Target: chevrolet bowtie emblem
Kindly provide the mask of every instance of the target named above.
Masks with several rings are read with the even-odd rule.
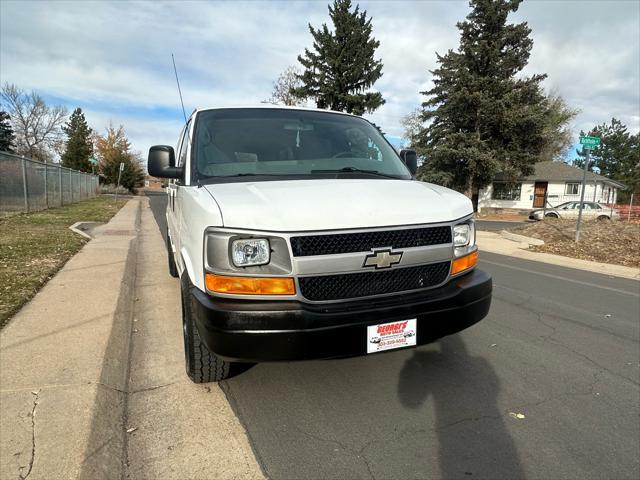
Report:
[[[379,250],[367,255],[364,262],[363,267],[373,267],[376,269],[380,269],[389,268],[393,265],[400,263],[403,253],[404,252],[392,252],[390,248],[386,250]]]

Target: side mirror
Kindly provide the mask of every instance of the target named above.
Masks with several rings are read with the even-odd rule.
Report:
[[[409,170],[412,175],[415,176],[417,172],[417,151],[410,149],[402,149],[400,152],[400,157]]]
[[[169,178],[180,179],[184,177],[184,168],[180,167],[175,167],[175,155],[173,147],[164,145],[157,145],[151,147],[149,151],[147,167],[149,175],[160,178]]]

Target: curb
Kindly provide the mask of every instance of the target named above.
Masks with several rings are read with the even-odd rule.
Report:
[[[586,271],[621,278],[636,280],[640,280],[640,269],[618,265],[596,262],[542,252],[536,252],[529,250],[529,244],[525,242],[520,242],[506,239],[496,232],[480,231],[477,232],[477,243],[481,253],[486,252],[538,262]]]
[[[108,478],[123,478],[126,466],[128,381],[129,381],[134,309],[135,303],[135,283],[137,274],[138,236],[140,228],[142,201],[139,201],[133,226],[136,234],[131,240],[127,254],[116,307],[113,317],[113,322],[104,356],[100,378],[96,383],[99,387],[97,391],[91,421],[90,435],[85,452],[85,458],[78,478],[83,479]],[[111,439],[105,449],[105,438]]]
[[[544,245],[544,241],[540,239],[512,233],[505,230],[500,231],[500,236],[505,239],[520,243],[525,243],[529,246],[539,246]]]
[[[90,240],[94,238],[89,235],[83,231],[78,228],[81,225],[86,222],[77,222],[75,223],[68,228],[75,233],[80,235]]]

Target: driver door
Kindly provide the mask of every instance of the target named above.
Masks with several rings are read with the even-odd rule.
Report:
[[[180,190],[184,184],[184,179],[175,179],[170,182],[167,191],[168,195],[167,216],[167,222],[173,253],[180,252],[180,196]],[[176,166],[183,166],[186,158],[186,152],[188,145],[188,140],[189,124],[187,124],[183,130],[177,144],[176,153]],[[179,260],[176,255],[176,262],[180,264]]]

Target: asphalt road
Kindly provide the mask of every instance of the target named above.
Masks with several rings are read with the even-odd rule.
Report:
[[[257,459],[268,477],[275,479],[426,478],[639,478],[640,426],[640,283],[633,281],[481,252],[481,268],[493,274],[495,290],[491,312],[485,320],[461,333],[420,348],[341,360],[260,364],[221,384],[235,412],[246,429]],[[151,206],[163,232],[164,196],[151,197]],[[204,448],[194,455],[208,455]]]
[[[501,231],[501,230],[517,228],[525,226],[528,222],[505,221],[493,220],[476,220],[476,229],[484,231]]]

